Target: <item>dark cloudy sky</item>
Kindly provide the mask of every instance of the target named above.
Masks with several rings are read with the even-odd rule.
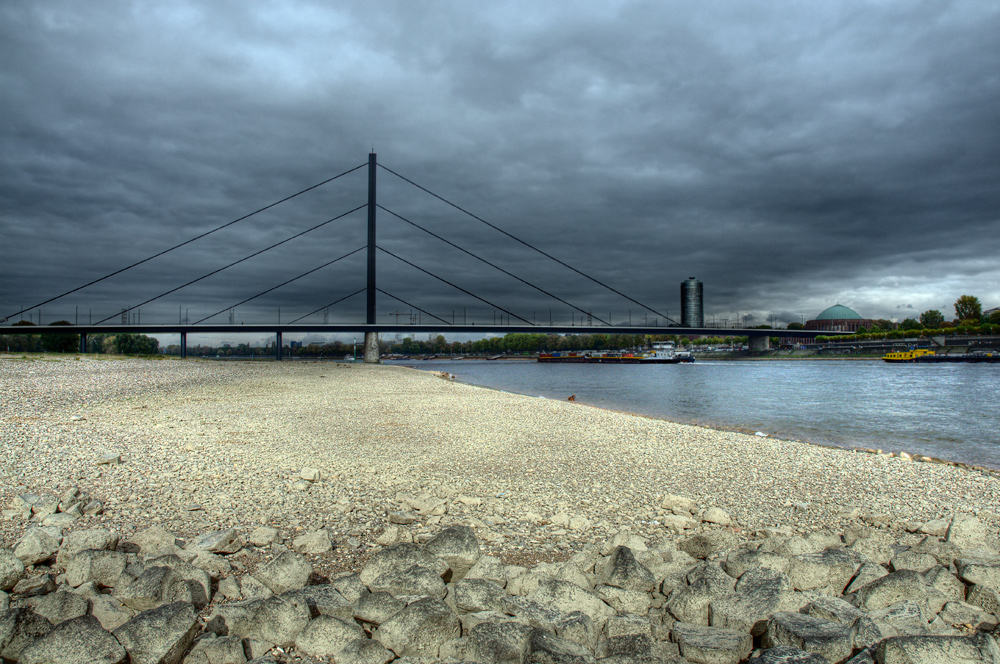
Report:
[[[679,281],[694,275],[704,282],[707,318],[808,319],[838,301],[868,317],[903,318],[936,308],[950,318],[958,295],[976,294],[987,308],[1000,306],[1000,6],[983,0],[948,2],[493,2],[98,2],[6,0],[0,14],[0,318],[67,291],[367,161],[373,146],[381,164],[661,312],[679,316]],[[110,280],[42,306],[43,323],[85,312],[97,321],[366,203],[367,172],[363,169]],[[641,320],[648,313],[380,170],[378,203],[601,318]],[[182,309],[192,322],[366,245],[364,209],[245,263],[142,307],[142,322],[176,322]],[[569,321],[570,309],[379,210],[380,246],[527,319]],[[237,322],[288,321],[365,287],[363,251],[236,309]],[[437,314],[492,322],[493,308],[381,253],[378,284],[389,293]],[[330,320],[364,320],[364,297],[359,295],[330,311]],[[380,295],[380,321],[410,307]]]

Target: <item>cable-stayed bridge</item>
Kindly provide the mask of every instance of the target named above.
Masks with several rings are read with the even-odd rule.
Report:
[[[283,334],[330,333],[365,334],[365,361],[378,361],[378,333],[420,334],[446,331],[456,333],[628,334],[633,335],[675,334],[749,337],[752,349],[767,349],[770,336],[807,339],[830,332],[744,328],[685,327],[662,312],[460,206],[378,162],[374,151],[364,163],[273,203],[54,296],[6,315],[0,322],[0,333],[40,333],[79,334],[81,350],[85,348],[87,334],[108,333],[180,334],[181,355],[186,355],[187,335],[193,333],[209,334],[247,333],[276,335],[278,356],[280,360]],[[122,275],[337,180],[367,167],[367,202],[203,274],[93,322],[55,326],[24,326],[11,323],[25,314],[115,278],[130,278]],[[179,315],[177,324],[143,324],[133,312],[254,259],[362,210],[367,212],[367,243],[237,302],[233,302],[191,323]],[[498,233],[525,251],[572,274],[578,282],[613,295],[629,308],[629,325],[617,324],[594,313],[594,309],[568,300],[522,276],[377,202],[378,175],[381,170]],[[516,307],[505,307],[377,243],[377,220],[379,211],[414,228],[570,310],[572,324],[553,324],[550,312],[549,323],[539,323],[535,314],[515,313]],[[273,323],[238,324],[218,322],[217,317],[360,253],[366,257],[366,285],[282,324],[280,317]],[[476,301],[494,309],[493,323],[456,321],[453,308],[451,320],[391,293],[379,285],[377,266],[383,256],[399,263],[460,293],[461,301]],[[421,324],[402,325],[397,322],[378,322],[376,306],[379,294],[419,312]],[[315,323],[306,321],[323,311],[325,322],[329,309],[363,296],[365,300],[364,322]],[[642,324],[631,325],[631,307],[642,313]],[[648,324],[651,314],[655,324]]]

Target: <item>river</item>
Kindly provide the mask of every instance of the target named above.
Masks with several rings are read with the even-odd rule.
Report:
[[[574,394],[577,403],[703,426],[754,433],[758,431],[781,438],[846,447],[865,447],[930,456],[992,468],[1000,468],[1000,365],[978,364],[892,365],[877,361],[800,360],[792,361],[699,361],[691,364],[639,366],[633,365],[541,364],[531,361],[477,361],[432,360],[392,362],[413,367],[453,373],[458,381],[521,394],[564,400]]]

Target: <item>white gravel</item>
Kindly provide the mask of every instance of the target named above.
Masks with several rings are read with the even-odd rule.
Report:
[[[974,513],[995,528],[1000,520],[1000,479],[991,473],[714,430],[459,384],[430,373],[392,366],[306,362],[240,362],[116,359],[24,359],[0,355],[0,508],[19,494],[59,495],[74,485],[105,501],[104,515],[82,518],[75,528],[101,524],[127,535],[156,523],[184,537],[228,526],[248,532],[260,525],[275,526],[287,535],[326,526],[332,532],[341,564],[348,565],[364,555],[389,512],[402,509],[398,494],[431,494],[446,501],[448,514],[422,517],[409,528],[415,536],[461,520],[473,525],[489,550],[511,561],[561,558],[578,545],[603,540],[623,526],[652,539],[677,536],[661,526],[663,494],[679,494],[730,512],[742,533],[778,525],[802,531],[843,526],[842,509],[855,506],[873,522],[896,528],[959,512]],[[24,531],[24,519],[11,516],[0,522],[1,545],[10,547]],[[302,492],[293,486],[304,466],[321,470],[323,479]],[[586,518],[583,528],[567,530],[558,514]],[[98,458],[121,453],[122,465],[97,466]]]

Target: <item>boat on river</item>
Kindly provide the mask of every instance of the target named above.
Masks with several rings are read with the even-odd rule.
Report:
[[[688,354],[683,355],[678,353],[672,345],[655,344],[651,351],[578,351],[543,353],[539,353],[537,362],[542,363],[578,363],[601,364],[678,364],[682,362],[693,362],[694,358]]]
[[[899,351],[886,354],[882,359],[888,363],[953,363],[958,362],[981,363],[1000,363],[1000,354],[990,351],[978,351],[970,353],[952,354],[938,354],[928,349],[913,349],[905,351]]]

